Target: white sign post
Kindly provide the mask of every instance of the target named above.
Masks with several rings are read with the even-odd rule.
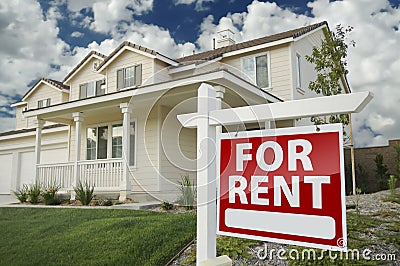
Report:
[[[216,200],[216,127],[222,125],[230,125],[246,123],[272,121],[293,119],[305,117],[359,112],[366,106],[373,97],[372,93],[367,92],[321,97],[277,103],[265,104],[218,110],[215,90],[211,85],[203,83],[198,90],[198,112],[189,114],[178,115],[177,118],[184,127],[193,128],[197,128],[197,234],[197,266],[200,262],[216,258],[216,233],[217,223]]]

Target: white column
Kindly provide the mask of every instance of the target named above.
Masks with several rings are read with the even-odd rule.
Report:
[[[75,146],[74,167],[74,173],[73,186],[77,186],[80,180],[78,163],[81,159],[81,145],[82,127],[82,123],[84,120],[83,114],[79,112],[76,112],[72,114],[75,124]],[[71,193],[71,200],[75,200],[75,194],[73,190]]]
[[[39,119],[37,119],[35,123],[36,129],[35,149],[35,182],[39,182],[39,174],[37,166],[40,164],[41,160],[41,144],[42,130],[44,125],[44,121]]]
[[[123,123],[122,146],[122,152],[124,161],[123,164],[123,174],[122,179],[120,182],[120,195],[119,200],[122,201],[126,200],[128,195],[131,193],[130,171],[129,167],[130,157],[130,117],[132,110],[130,103],[121,103],[120,105],[121,111],[123,115]]]
[[[215,159],[216,151],[216,126],[209,126],[209,112],[216,109],[219,101],[216,98],[216,91],[211,85],[203,83],[198,90],[198,103],[197,138],[197,259],[197,266],[201,262],[216,257],[216,209],[216,163]]]

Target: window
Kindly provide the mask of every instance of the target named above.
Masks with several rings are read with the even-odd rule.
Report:
[[[97,80],[99,81],[94,81],[86,83],[80,85],[80,99],[83,99],[96,96],[103,95],[105,94],[105,87],[103,86],[105,81],[103,80]]]
[[[301,88],[301,56],[298,54],[296,54],[296,59],[297,75],[297,88]]]
[[[38,103],[38,108],[42,108],[50,106],[50,103],[51,99],[49,98],[47,99],[39,100]]]
[[[268,54],[263,54],[265,55],[261,55],[252,57],[247,57],[242,59],[242,70],[257,86],[262,88],[266,88],[270,87],[269,77],[270,77],[269,73]]]
[[[140,85],[142,81],[142,65],[140,64],[138,65],[132,66],[120,69],[117,70],[117,89],[119,90],[125,88],[136,86]]]
[[[113,158],[123,158],[123,145],[122,141],[123,133],[123,128],[122,124],[112,124],[114,125],[109,125],[97,127],[91,127],[87,128],[86,160],[91,160]],[[135,123],[133,120],[130,125],[130,158],[129,165],[134,166],[135,162],[136,134],[136,128]],[[108,143],[111,143],[111,147],[109,147]]]

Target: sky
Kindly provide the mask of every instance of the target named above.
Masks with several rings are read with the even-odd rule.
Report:
[[[218,0],[57,0],[50,1],[37,0],[0,0],[0,84],[0,132],[15,129],[15,110],[9,105],[19,100],[40,77],[62,80],[89,51],[94,50],[108,54],[122,42],[127,40],[157,51],[172,58],[176,58],[211,49],[213,38],[218,31],[229,28],[235,32],[236,41],[240,42],[288,30],[327,20],[332,31],[337,24],[354,27],[348,38],[356,42],[356,46],[349,49],[348,58],[349,82],[353,92],[370,91],[374,93],[374,99],[362,113],[353,115],[353,128],[355,145],[359,147],[385,145],[389,139],[400,139],[400,0],[350,0],[336,1],[322,0],[308,1],[298,0],[294,1]]]

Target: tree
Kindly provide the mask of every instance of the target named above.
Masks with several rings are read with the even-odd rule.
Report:
[[[376,176],[378,183],[378,189],[381,190],[386,189],[387,187],[388,168],[387,165],[383,164],[383,155],[379,153],[377,153],[375,158],[374,161],[376,166],[375,173],[376,171]]]
[[[355,46],[355,41],[350,41],[348,45],[346,35],[353,30],[353,27],[349,26],[345,28],[339,24],[336,27],[336,32],[332,32],[328,30],[324,32],[326,36],[319,47],[315,46],[314,47],[311,55],[306,55],[306,60],[314,65],[314,68],[317,73],[316,80],[309,83],[309,89],[317,93],[326,96],[336,95],[342,93],[342,85],[345,81],[345,77],[348,73],[347,66],[347,53],[349,45]],[[343,125],[348,125],[350,121],[350,118],[348,114],[342,114],[338,115],[331,115],[328,119],[329,123],[343,123]],[[324,124],[328,123],[326,117],[312,117],[311,120],[315,125]]]

